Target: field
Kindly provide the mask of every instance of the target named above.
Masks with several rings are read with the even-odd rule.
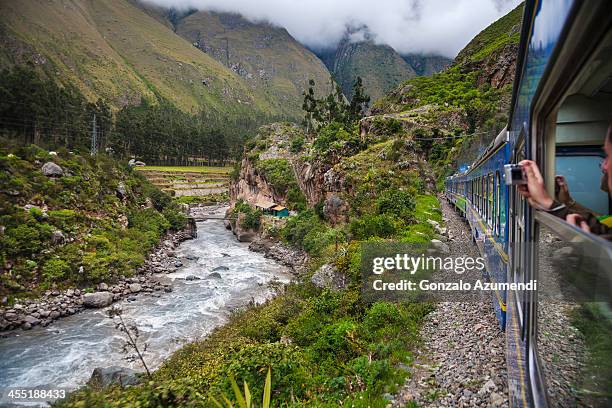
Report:
[[[152,183],[159,188],[175,197],[192,197],[215,196],[227,194],[229,187],[229,173],[233,170],[231,166],[220,167],[212,166],[146,166],[135,168],[140,172]]]
[[[233,168],[230,166],[221,167],[215,166],[144,166],[142,167],[136,167],[137,170],[145,172],[149,171],[170,172],[170,173],[177,172],[183,173],[187,172],[200,173],[218,173],[229,174]]]

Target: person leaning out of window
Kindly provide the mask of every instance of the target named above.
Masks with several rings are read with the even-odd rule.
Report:
[[[523,167],[527,183],[518,186],[518,190],[521,195],[528,200],[529,204],[536,209],[549,212],[553,215],[566,220],[567,222],[580,228],[585,231],[598,235],[607,240],[612,240],[612,229],[599,221],[594,213],[589,211],[573,212],[574,207],[570,207],[554,199],[550,196],[545,188],[543,178],[536,163],[530,160],[524,160],[519,163]],[[604,144],[604,149],[606,156],[602,165],[602,170],[605,174],[605,178],[607,186],[607,191],[610,196],[612,188],[612,124],[608,128]]]

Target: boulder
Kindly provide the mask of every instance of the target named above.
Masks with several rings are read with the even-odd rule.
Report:
[[[44,175],[50,177],[59,177],[63,176],[64,172],[62,168],[58,165],[52,162],[48,162],[43,165],[41,170]]]
[[[119,198],[122,199],[126,198],[127,196],[127,190],[125,184],[122,182],[120,182],[117,187],[116,189],[116,193]]]
[[[185,280],[189,281],[200,280],[201,278],[194,275],[189,275],[185,277]]]
[[[110,366],[112,367],[101,368],[99,367],[94,369],[92,374],[87,384],[92,387],[99,389],[107,387],[111,385],[117,384],[121,386],[135,385],[140,382],[139,373],[131,369],[117,366]]]
[[[316,271],[311,278],[311,282],[316,286],[323,289],[327,288],[336,291],[344,289],[347,287],[347,284],[345,275],[337,271],[336,267],[331,264],[325,264]]]
[[[432,246],[435,250],[443,253],[446,254],[450,253],[450,249],[448,245],[441,241],[437,239],[432,239],[431,242]]]
[[[129,289],[131,293],[137,293],[141,291],[142,291],[142,286],[138,283],[132,283],[129,285]]]
[[[218,271],[226,271],[230,269],[226,266],[219,266],[212,269],[213,272]]]
[[[207,277],[207,278],[212,279],[220,279],[222,278],[220,274],[218,272],[214,272],[210,274]]]
[[[108,292],[95,292],[93,293],[87,293],[83,295],[83,306],[90,308],[100,308],[108,306],[112,303],[113,297],[112,293]]]
[[[31,315],[29,315],[24,318],[24,320],[25,322],[31,324],[29,325],[34,326],[40,324],[41,320]]]

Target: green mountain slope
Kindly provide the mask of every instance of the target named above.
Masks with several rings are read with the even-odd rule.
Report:
[[[417,75],[413,68],[392,48],[386,45],[378,45],[369,40],[357,42],[352,42],[345,38],[334,51],[320,52],[320,56],[334,76],[348,98],[352,97],[352,86],[357,76],[362,78],[366,92],[373,101],[383,96],[400,83]]]
[[[275,109],[294,117],[301,115],[302,93],[307,86],[309,78],[318,83],[326,83],[330,77],[326,67],[314,54],[299,43],[283,28],[275,27],[265,23],[253,23],[236,14],[199,11],[178,20],[175,25],[176,33],[182,36],[204,53],[223,64],[240,77],[250,86],[268,96]]]
[[[452,66],[430,77],[417,77],[405,82],[375,103],[371,110],[373,116],[363,119],[361,125],[362,133],[379,133],[385,129],[385,124],[392,122],[420,138],[445,136],[454,137],[445,140],[427,142],[432,152],[429,160],[438,171],[438,176],[443,176],[457,165],[471,162],[497,134],[505,124],[510,103],[512,83],[514,79],[523,6],[521,5],[489,26],[479,34],[459,53]]]
[[[244,80],[173,32],[171,28],[143,11],[136,3],[125,0],[72,0],[61,2],[34,0],[25,2],[0,2],[0,68],[6,68],[16,64],[30,64],[61,83],[75,85],[90,99],[105,98],[116,108],[137,103],[143,98],[154,100],[159,97],[169,100],[184,111],[194,111],[203,108],[223,114],[242,115],[253,113],[279,114],[271,102],[272,97],[254,91]]]

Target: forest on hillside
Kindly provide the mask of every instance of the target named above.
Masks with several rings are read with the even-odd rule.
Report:
[[[214,112],[203,109],[196,113],[185,113],[165,99],[149,100],[143,97],[139,105],[131,105],[114,112],[108,103],[100,98],[94,103],[87,100],[77,88],[69,85],[60,87],[55,81],[42,78],[31,68],[17,66],[10,70],[4,70],[0,76],[0,136],[23,145],[36,144],[51,149],[63,147],[77,152],[104,151],[122,158],[132,157],[150,164],[185,165],[224,165],[233,160],[240,154],[246,136],[254,131],[259,125],[279,118],[256,115],[232,120],[220,117]]]

